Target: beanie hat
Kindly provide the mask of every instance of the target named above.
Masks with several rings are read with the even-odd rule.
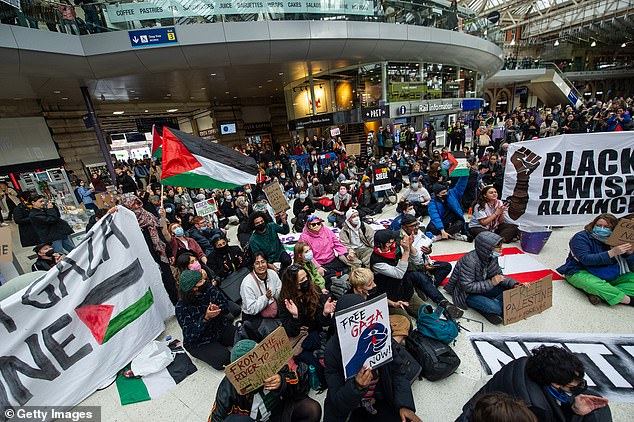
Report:
[[[443,184],[437,183],[433,185],[433,193],[436,195],[443,191],[447,189],[447,186]]]
[[[192,290],[195,285],[201,281],[202,277],[202,273],[200,271],[184,270],[179,278],[179,286],[184,292],[188,292]]]
[[[253,340],[248,339],[244,339],[239,341],[233,346],[230,357],[232,363],[233,362],[244,356],[246,354],[250,352],[258,343]]]
[[[415,217],[409,214],[405,214],[401,220],[401,226],[408,225],[416,222],[417,221]]]
[[[367,181],[370,181],[370,177],[368,175],[364,175],[361,180],[362,184],[363,183]]]

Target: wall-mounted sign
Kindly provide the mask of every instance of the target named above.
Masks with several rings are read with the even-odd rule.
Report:
[[[199,130],[199,136],[203,138],[210,137],[217,137],[218,133],[218,129],[216,128],[210,128],[212,129]]]
[[[132,48],[148,47],[172,44],[177,44],[178,42],[176,35],[175,28],[171,27],[164,27],[160,28],[156,28],[139,30],[129,31],[128,32]]]
[[[369,121],[378,120],[384,118],[389,118],[389,108],[386,106],[380,106],[376,107],[362,108],[362,119],[365,121]]]
[[[255,123],[245,123],[243,127],[247,135],[252,135],[256,134],[269,133],[272,131],[272,126],[271,122],[259,122]]]
[[[403,105],[399,107],[398,112],[399,115],[403,115],[408,113],[407,107],[404,105]]]
[[[290,130],[298,130],[306,128],[328,126],[334,124],[333,114],[333,113],[320,115],[289,121],[288,125]]]

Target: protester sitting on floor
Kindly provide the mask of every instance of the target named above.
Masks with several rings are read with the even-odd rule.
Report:
[[[321,289],[323,293],[327,294],[329,290],[326,290],[326,282],[324,278],[325,270],[314,261],[313,253],[309,245],[305,242],[299,241],[294,245],[294,255],[293,259],[294,264],[302,265],[301,266],[307,273],[312,281]]]
[[[188,237],[194,239],[202,249],[205,255],[209,259],[213,256],[214,250],[210,240],[216,235],[225,233],[220,229],[215,229],[210,227],[208,222],[204,217],[196,216],[191,219],[192,227],[187,232]]]
[[[296,199],[293,204],[293,212],[294,218],[292,219],[293,227],[295,232],[301,232],[305,224],[306,218],[311,214],[315,213],[315,206],[312,201],[308,196],[306,188],[301,188]]]
[[[90,216],[88,222],[86,226],[86,232],[90,231],[90,230],[101,218],[105,217],[109,210],[99,208],[94,214]]]
[[[595,395],[585,394],[587,383],[584,377],[585,369],[581,360],[574,354],[561,347],[551,346],[541,346],[532,350],[532,355],[514,360],[503,366],[463,407],[463,414],[456,420],[461,422],[474,421],[476,402],[485,394],[495,392],[505,392],[524,402],[539,422],[577,421],[582,422],[604,422],[613,421],[607,399]],[[506,420],[518,421],[523,419],[514,417]]]
[[[581,231],[575,234],[570,241],[570,253],[564,265],[556,269],[570,284],[586,292],[591,303],[595,305],[605,300],[610,306],[623,304],[634,306],[634,249],[631,243],[627,243],[612,247],[606,243],[618,221],[616,217],[611,214],[602,214],[598,216]]]
[[[55,265],[63,259],[65,255],[61,254],[55,252],[50,243],[43,243],[34,247],[33,250],[37,254],[37,259],[32,265],[32,271],[47,271],[54,267]]]
[[[314,214],[308,217],[306,225],[302,233],[299,238],[299,241],[306,242],[310,247],[314,256],[313,261],[326,269],[324,277],[328,280],[337,273],[346,272],[349,266],[361,266],[361,261],[357,259],[355,253],[344,246],[334,232],[330,229],[323,226],[323,221]]]
[[[204,271],[206,276],[206,280],[209,280],[214,287],[218,287],[220,282],[213,270],[206,265],[201,263],[193,253],[189,251],[186,251],[179,254],[176,258],[173,267],[174,279],[179,280],[183,272],[188,270],[195,271]],[[228,316],[231,321],[240,315],[242,307],[234,302],[227,299],[227,308],[230,314]]]
[[[388,228],[393,231],[397,231],[401,230],[401,221],[403,217],[407,214],[414,216],[416,212],[413,205],[408,201],[402,198],[397,204],[396,209],[397,215],[392,222]]]
[[[267,214],[267,221],[275,221],[275,213],[272,207],[268,202],[265,195],[260,195],[256,200],[255,204],[253,204],[253,212],[263,212]]]
[[[417,219],[410,215],[406,215],[402,220],[402,234],[409,236],[413,239],[407,275],[410,279],[418,296],[423,300],[429,298],[438,305],[446,309],[450,316],[456,319],[462,317],[463,311],[445,298],[438,288],[451,271],[452,267],[450,263],[439,261],[432,261],[428,256],[431,252],[432,244],[431,240],[419,230],[419,223]]]
[[[287,268],[282,280],[282,286],[279,298],[279,318],[289,338],[299,336],[304,326],[309,335],[302,341],[302,352],[294,359],[315,367],[321,385],[325,386],[323,367],[318,360],[324,356],[317,355],[321,348],[321,333],[331,324],[336,306],[336,301],[326,295],[313,283],[305,270],[297,263]]]
[[[435,184],[433,187],[434,196],[428,206],[430,221],[426,229],[434,235],[436,240],[441,240],[451,238],[465,241],[469,240],[463,232],[466,230],[463,210],[460,204],[460,199],[465,191],[469,177],[467,176],[461,176],[458,180],[455,186],[449,190],[445,184]]]
[[[355,209],[349,209],[346,213],[346,220],[342,229],[339,235],[342,244],[355,254],[362,263],[363,267],[368,267],[374,246],[374,231],[370,226],[361,220],[360,215]]]
[[[207,278],[205,271],[186,270],[182,272],[179,281],[179,300],[176,305],[176,318],[182,330],[184,339],[183,344],[186,350],[193,356],[206,362],[215,369],[220,370],[230,362],[230,353],[228,348],[234,344],[235,327],[222,316],[228,312],[226,299],[219,289],[212,285]]]
[[[322,413],[321,407],[318,402],[308,397],[309,385],[309,368],[301,362],[295,370],[291,370],[286,365],[276,374],[264,380],[264,385],[250,393],[243,395],[239,394],[227,377],[223,378],[218,387],[209,422],[259,422],[268,421],[275,422],[279,421],[300,422],[320,422]],[[236,343],[231,352],[231,361],[234,362],[248,353],[258,344],[252,340],[241,340]]]
[[[172,223],[169,228],[171,235],[170,245],[172,252],[172,256],[176,257],[179,251],[185,250],[190,251],[204,264],[207,264],[207,258],[204,252],[198,243],[190,237],[187,237],[183,228],[180,223]]]
[[[414,290],[411,279],[405,276],[411,260],[414,259],[411,254],[413,239],[406,235],[401,238],[398,233],[390,230],[378,230],[374,238],[374,250],[370,262],[371,269],[375,275],[375,281],[377,285],[375,296],[386,292],[391,314],[395,313],[407,316],[408,314],[414,317],[418,316],[418,310],[423,304],[422,300],[414,294]],[[400,238],[400,245],[396,245]]]
[[[362,178],[360,186],[354,194],[353,200],[361,217],[372,216],[381,213],[387,202],[382,201],[378,201],[377,196],[378,192],[375,192],[374,187],[369,176],[365,175]]]
[[[225,234],[216,234],[212,239],[212,244],[214,249],[214,253],[208,261],[208,265],[215,273],[220,280],[223,280],[236,271],[247,264],[243,252],[239,246],[230,246],[229,241]]]
[[[335,193],[333,197],[334,204],[334,208],[331,213],[328,217],[328,222],[337,227],[341,228],[345,220],[345,214],[349,208],[351,208],[353,204],[353,200],[352,196],[348,192],[348,188],[344,185],[340,185],[338,193]]]
[[[328,389],[324,407],[324,422],[339,422],[343,421],[354,422],[402,422],[406,421],[415,422],[421,421],[415,413],[416,411],[410,383],[404,372],[404,366],[399,353],[401,347],[392,339],[393,360],[386,364],[375,369],[364,367],[353,377],[346,380],[342,359],[341,346],[337,335],[333,335],[326,344],[325,361],[325,372]],[[337,305],[337,312],[342,311],[365,301],[361,296],[354,294],[346,294],[339,299]]]
[[[283,211],[280,215],[282,225],[272,222],[266,223],[266,214],[260,211],[255,211],[249,218],[249,225],[253,231],[249,243],[252,254],[263,251],[270,265],[274,263],[280,262],[280,272],[292,263],[292,259],[285,250],[283,245],[278,237],[278,233],[283,234],[287,234],[291,231],[287,221],[287,215]]]
[[[492,324],[499,324],[503,322],[503,292],[520,284],[516,280],[504,276],[498,262],[498,258],[502,252],[502,238],[497,234],[486,231],[479,234],[474,240],[474,249],[459,259],[456,265],[448,283],[445,288],[453,297],[455,304],[463,309],[473,308],[479,312]]]
[[[410,187],[403,192],[402,199],[413,205],[415,212],[415,216],[418,218],[428,215],[428,207],[431,200],[431,196],[427,190],[422,184],[418,178],[414,176],[410,176]]]
[[[277,318],[278,310],[278,300],[281,287],[281,281],[276,271],[270,269],[267,261],[266,256],[263,252],[254,252],[251,265],[252,270],[243,280],[240,287],[240,294],[242,302],[242,319],[245,323],[245,327],[250,338],[258,337],[257,330],[261,326],[264,319],[271,320]]]
[[[493,185],[488,185],[483,188],[480,193],[477,202],[473,208],[473,216],[469,223],[469,234],[474,238],[480,233],[484,231],[490,231],[500,235],[506,244],[516,240],[519,236],[518,226],[505,222],[505,214],[508,210],[508,206],[498,199],[498,193],[496,189]]]
[[[497,392],[480,395],[474,406],[469,422],[539,422],[535,415],[522,400],[513,397],[505,393]]]

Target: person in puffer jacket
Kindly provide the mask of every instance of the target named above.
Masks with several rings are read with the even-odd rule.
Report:
[[[457,263],[448,283],[445,288],[453,296],[454,304],[463,309],[473,308],[479,312],[492,324],[499,324],[503,322],[503,291],[519,286],[518,282],[503,275],[497,259],[501,254],[503,239],[497,234],[490,232],[481,232],[474,240],[475,249],[462,257]]]

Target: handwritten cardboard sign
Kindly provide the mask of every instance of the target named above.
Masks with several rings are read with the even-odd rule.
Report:
[[[197,215],[203,217],[214,214],[217,210],[217,206],[216,202],[214,198],[210,198],[203,201],[198,202],[194,203],[194,207]]]
[[[634,220],[621,218],[614,229],[611,236],[608,239],[607,244],[614,246],[623,245],[621,244],[629,243],[634,245]]]
[[[12,262],[12,243],[11,230],[7,227],[0,229],[0,262]]]
[[[292,349],[288,337],[284,328],[280,326],[264,339],[252,350],[237,360],[225,367],[225,374],[240,395],[244,395],[261,387],[266,379],[277,373],[289,360],[292,356]]]
[[[386,294],[377,297],[349,308],[335,314],[338,335],[346,379],[355,376],[364,365],[375,368],[392,361],[391,332]]]
[[[95,201],[94,201],[98,208],[103,209],[108,209],[113,207],[118,204],[121,198],[121,194],[116,191],[109,191],[95,194]]]
[[[359,143],[351,143],[346,146],[346,153],[348,156],[352,156],[359,157],[361,154],[361,144]]]
[[[272,207],[276,214],[286,210],[290,209],[290,206],[279,183],[273,182],[263,187],[263,191],[266,196],[268,201]]]
[[[549,275],[539,280],[528,284],[523,284],[519,287],[504,291],[503,296],[504,320],[504,325],[508,325],[540,313],[552,306],[552,275]]]

